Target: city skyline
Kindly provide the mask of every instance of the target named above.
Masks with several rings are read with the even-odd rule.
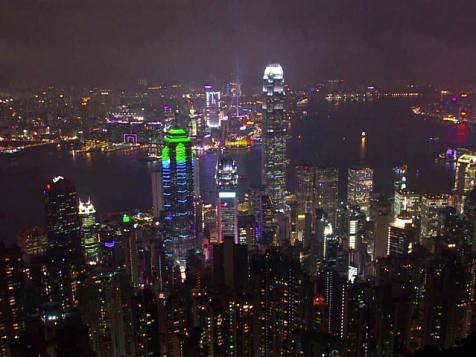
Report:
[[[472,355],[476,339],[476,88],[473,84],[473,35],[470,6],[426,1],[403,4],[379,2],[252,0],[166,0],[158,2],[25,0],[26,8],[7,0],[0,8],[0,193],[0,357],[400,357]]]

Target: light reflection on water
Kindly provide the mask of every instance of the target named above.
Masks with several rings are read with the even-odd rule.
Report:
[[[378,191],[388,191],[391,187],[391,168],[406,161],[409,167],[409,184],[418,188],[436,190],[449,190],[452,186],[452,174],[454,167],[450,164],[435,165],[434,157],[448,146],[476,145],[475,128],[468,125],[445,124],[430,120],[417,120],[411,116],[408,102],[385,102],[376,103],[341,104],[337,107],[314,107],[311,102],[304,119],[295,118],[291,127],[288,149],[290,159],[289,188],[294,188],[293,166],[303,162],[337,166],[342,169],[364,161],[375,168],[375,185]],[[81,197],[90,196],[99,213],[132,209],[147,210],[151,205],[151,189],[150,172],[158,168],[160,163],[140,160],[141,152],[94,153],[87,155],[77,154],[73,157],[69,151],[53,151],[24,155],[14,159],[0,160],[0,195],[3,203],[0,207],[0,238],[11,242],[17,230],[22,225],[43,223],[43,186],[52,176],[61,175],[67,177],[75,184]],[[260,185],[261,145],[247,150],[232,151],[231,154],[237,162],[240,177],[239,192],[241,197],[249,186]],[[214,202],[216,195],[214,176],[218,153],[209,153],[200,157],[200,180],[204,202]],[[431,144],[427,141],[431,137],[438,137],[440,142]],[[362,131],[366,132],[366,139],[362,142]]]

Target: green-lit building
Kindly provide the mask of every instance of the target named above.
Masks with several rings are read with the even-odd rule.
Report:
[[[79,215],[81,219],[81,241],[83,249],[85,260],[88,264],[96,264],[99,258],[99,244],[97,236],[98,232],[97,231],[98,225],[96,221],[95,214],[96,212],[94,207],[90,200],[83,202],[80,199],[79,204]]]
[[[188,250],[193,248],[195,238],[193,225],[194,219],[194,181],[193,177],[194,173],[194,161],[192,143],[185,130],[180,128],[170,128],[165,136],[162,152],[163,203],[163,212],[165,237],[164,241],[166,249],[167,255],[175,260],[174,261],[184,267]]]

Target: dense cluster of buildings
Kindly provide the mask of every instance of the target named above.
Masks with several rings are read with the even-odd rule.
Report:
[[[220,93],[206,86],[205,121],[196,122],[193,115],[184,127],[177,116],[166,117],[160,124],[162,134],[160,144],[161,171],[152,172],[152,205],[150,213],[123,212],[98,215],[91,200],[80,200],[73,183],[60,175],[44,185],[45,225],[18,232],[19,247],[0,246],[0,356],[95,356],[99,357],[150,356],[172,357],[193,356],[279,357],[311,356],[387,357],[413,353],[427,344],[443,349],[456,345],[476,327],[476,156],[463,155],[458,158],[454,190],[450,193],[422,194],[408,190],[405,167],[395,169],[393,205],[387,214],[374,193],[372,167],[343,168],[297,165],[295,193],[288,193],[286,179],[289,163],[286,153],[289,123],[285,102],[284,72],[281,66],[273,63],[264,70],[262,101],[262,186],[238,193],[238,165],[230,153],[220,154],[214,174],[218,193],[214,202],[202,202],[194,137],[205,124],[216,138],[240,113],[240,86],[230,86],[230,118],[223,117]]]

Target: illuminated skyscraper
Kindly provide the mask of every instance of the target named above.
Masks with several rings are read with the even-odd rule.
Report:
[[[350,249],[357,250],[360,245],[362,240],[363,228],[365,220],[365,214],[361,211],[360,206],[350,206],[349,212],[348,225],[348,248]]]
[[[336,223],[336,213],[338,205],[338,182],[339,178],[338,169],[328,167],[324,168],[318,167],[315,170],[315,207],[323,209],[326,213],[329,221],[334,227]]]
[[[45,192],[46,232],[51,243],[67,249],[71,252],[79,253],[81,248],[80,237],[80,220],[78,212],[78,207],[79,203],[77,193],[73,185],[68,180],[61,176],[52,179],[45,187]]]
[[[371,194],[373,190],[373,169],[369,168],[350,168],[348,171],[348,196],[347,200],[349,205],[356,205],[360,206],[361,210],[367,214],[368,214],[370,207],[370,200]]]
[[[459,193],[467,193],[472,190],[476,182],[476,155],[468,154],[462,154],[458,159],[456,165],[456,170],[454,190]]]
[[[240,111],[239,106],[240,108],[241,87],[241,84],[237,82],[232,82],[227,85],[227,94],[229,99],[228,104],[229,110],[232,116],[239,116]]]
[[[42,228],[38,226],[34,226],[34,227],[23,229],[17,233],[17,244],[21,247],[22,251],[31,257],[36,256],[43,255],[48,247],[48,239],[46,234]]]
[[[312,215],[314,214],[315,204],[314,178],[315,170],[314,166],[302,165],[296,167],[296,189],[297,211],[298,215],[300,215],[308,213]]]
[[[337,337],[344,338],[346,331],[348,315],[346,312],[348,292],[347,288],[348,284],[347,278],[334,269],[325,267],[325,268],[319,271],[316,278],[316,295],[319,297],[323,297],[326,303],[323,318],[324,326],[322,326],[324,331]]]
[[[219,242],[223,242],[225,236],[233,236],[235,244],[238,244],[238,229],[237,206],[237,194],[238,176],[236,163],[231,157],[223,157],[218,160],[216,170],[216,182],[218,190],[217,218],[218,236]]]
[[[288,123],[284,109],[284,79],[282,67],[278,64],[270,64],[265,68],[263,79],[263,103],[264,121],[262,137],[263,139],[263,176],[262,180],[270,197],[275,211],[284,211],[285,207],[286,176],[287,162],[286,154],[287,140],[287,131]]]
[[[394,182],[394,191],[397,192],[403,191],[407,189],[407,166],[405,165],[401,165],[403,166],[398,166],[393,168]]]
[[[81,241],[84,253],[85,261],[90,264],[96,264],[99,258],[99,244],[97,236],[98,234],[97,229],[97,225],[95,215],[96,212],[94,207],[90,200],[83,202],[80,199],[79,204],[79,214],[81,221]]]
[[[393,212],[393,216],[395,220],[399,214],[402,210],[406,210],[409,213],[414,217],[420,216],[421,212],[421,201],[422,199],[420,194],[404,189],[406,190],[395,191],[394,195]]]
[[[476,183],[476,154],[471,154],[467,153],[469,154],[464,154],[459,157],[456,164],[456,169],[454,186],[454,190],[460,197],[458,208],[458,212],[463,212],[464,208],[464,202],[468,193],[472,190]]]
[[[199,130],[199,113],[197,113],[195,109],[192,107],[189,111],[189,121],[188,125],[189,129],[189,132],[192,137],[197,137]]]
[[[439,219],[439,210],[444,207],[448,206],[448,200],[449,198],[447,194],[432,195],[428,194],[422,196],[421,203],[421,239],[420,243],[425,243],[425,239],[431,238],[437,235]]]
[[[0,356],[11,356],[8,350],[8,341],[11,339],[18,339],[20,336],[25,326],[24,316],[25,312],[25,301],[26,303],[24,264],[21,251],[18,247],[6,248],[2,242],[0,245],[0,340]]]
[[[220,125],[220,116],[221,98],[221,94],[217,91],[213,91],[213,87],[210,85],[205,85],[206,103],[206,108],[207,126],[210,128],[218,128]]]
[[[402,256],[411,253],[412,247],[416,241],[416,233],[415,228],[411,214],[407,211],[403,210],[394,221],[390,224],[388,232],[387,255],[391,255]]]
[[[193,200],[194,188],[194,161],[192,149],[192,143],[185,130],[180,128],[171,128],[164,139],[164,146],[162,150],[162,170],[163,192],[163,210],[165,234],[166,235],[164,240],[168,256],[173,258],[175,262],[184,267],[186,260],[187,250],[194,248],[194,232],[193,228],[194,214],[194,204]]]
[[[250,251],[256,248],[257,238],[258,229],[255,216],[253,215],[239,215],[238,218],[239,244],[247,244]]]

